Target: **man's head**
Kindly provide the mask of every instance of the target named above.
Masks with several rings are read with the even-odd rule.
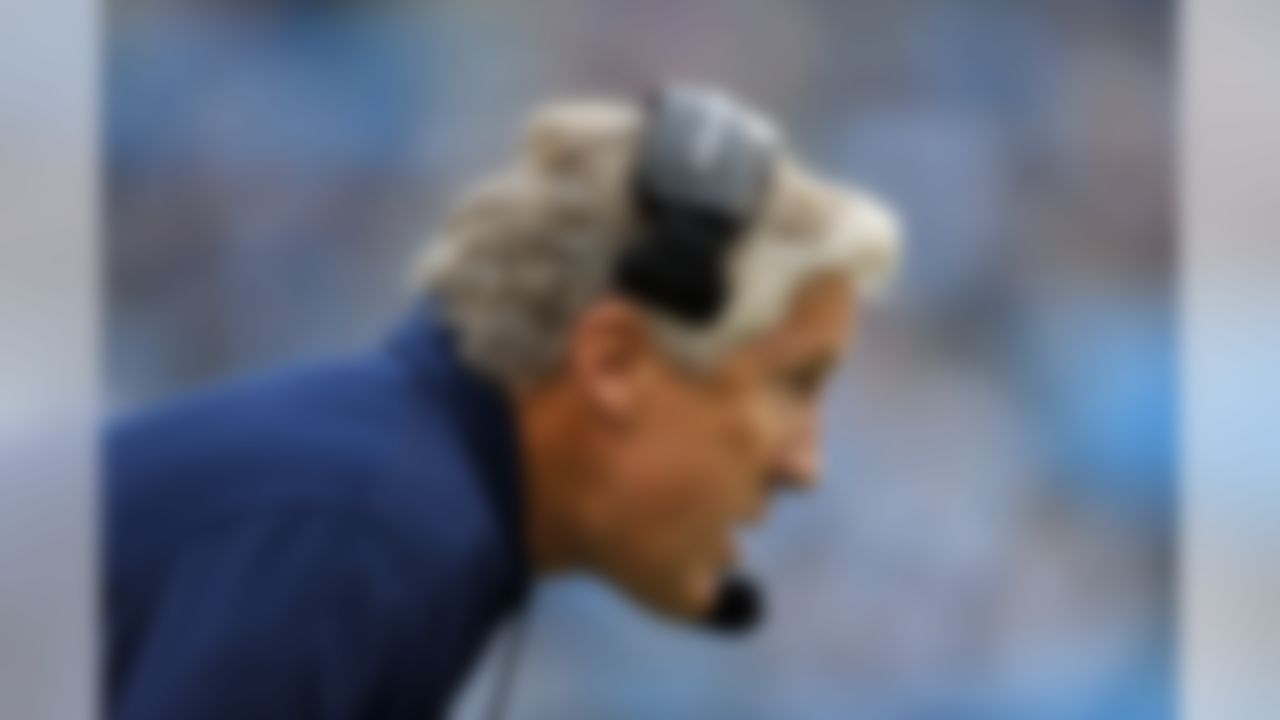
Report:
[[[822,182],[783,155],[756,218],[724,257],[728,294],[714,319],[694,324],[619,292],[614,281],[619,256],[645,237],[631,183],[645,118],[639,108],[623,103],[579,103],[555,107],[534,118],[520,159],[464,201],[428,254],[427,279],[470,362],[511,389],[520,423],[528,482],[530,540],[535,562],[545,569],[580,566],[599,572],[648,605],[671,616],[694,617],[706,612],[722,574],[736,562],[731,535],[735,525],[760,518],[773,490],[810,485],[817,475],[818,405],[824,381],[848,346],[861,295],[877,286],[896,260],[897,230],[891,214],[869,197]]]

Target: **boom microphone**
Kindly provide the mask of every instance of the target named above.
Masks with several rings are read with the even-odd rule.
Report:
[[[746,633],[755,627],[763,617],[763,592],[755,581],[742,575],[732,574],[722,579],[717,597],[710,610],[701,623],[703,628],[727,635],[737,635]]]

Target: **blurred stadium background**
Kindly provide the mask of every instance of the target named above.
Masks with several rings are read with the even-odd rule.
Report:
[[[107,379],[116,412],[239,372],[361,347],[380,338],[408,302],[406,271],[440,213],[466,182],[510,153],[528,108],[563,95],[634,93],[660,77],[718,81],[778,115],[805,156],[828,172],[858,180],[900,206],[911,230],[907,268],[890,304],[872,314],[828,405],[827,476],[817,495],[787,501],[751,543],[752,564],[772,590],[770,623],[749,640],[724,642],[669,628],[638,613],[610,591],[580,579],[556,582],[538,595],[508,715],[517,718],[865,718],[873,720],[1153,720],[1173,717],[1174,415],[1173,10],[1168,2],[1125,0],[947,2],[810,0],[576,0],[343,3],[123,0],[107,5],[106,67]],[[490,657],[454,714],[475,718],[489,691]]]

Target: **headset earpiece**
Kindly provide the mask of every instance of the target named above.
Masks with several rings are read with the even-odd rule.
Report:
[[[776,166],[777,144],[773,131],[762,119],[719,92],[682,85],[663,86],[647,99],[645,128],[637,151],[632,197],[645,229],[619,261],[616,278],[618,289],[632,297],[690,324],[704,324],[715,320],[729,294],[727,268],[731,247],[757,217],[768,192]]]

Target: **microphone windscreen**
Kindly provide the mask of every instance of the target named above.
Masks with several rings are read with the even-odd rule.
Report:
[[[722,579],[717,598],[708,614],[704,617],[702,625],[707,629],[726,634],[742,634],[757,626],[763,615],[763,594],[758,585],[750,579],[739,575],[732,575]]]

